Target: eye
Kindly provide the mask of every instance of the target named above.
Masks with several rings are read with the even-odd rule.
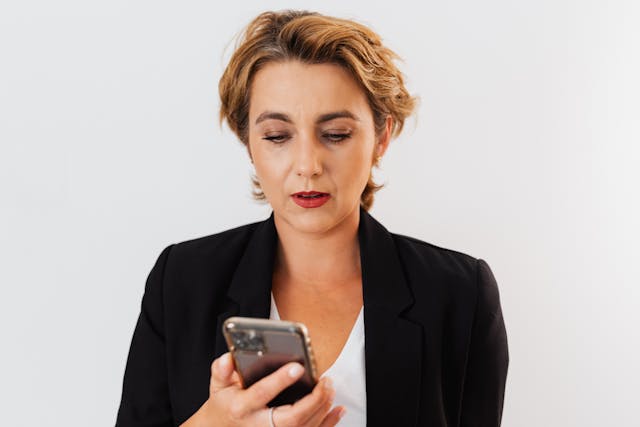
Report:
[[[287,135],[274,135],[270,136],[266,136],[262,138],[262,139],[270,141],[276,144],[280,144],[284,142],[288,137]]]
[[[339,143],[351,137],[351,133],[330,133],[322,135],[326,138],[332,143]]]

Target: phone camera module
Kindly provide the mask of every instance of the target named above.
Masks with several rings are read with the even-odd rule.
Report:
[[[253,330],[249,331],[236,331],[232,332],[231,337],[234,345],[236,349],[244,351],[257,352],[264,352],[264,342],[262,337]]]
[[[260,352],[264,351],[264,344],[263,339],[260,335],[255,335],[249,338],[249,346],[251,351],[255,351]]]

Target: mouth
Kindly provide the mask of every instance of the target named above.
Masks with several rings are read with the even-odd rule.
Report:
[[[292,196],[297,198],[304,199],[316,199],[328,196],[330,194],[316,191],[310,191],[308,192],[300,192],[292,194]]]
[[[329,193],[325,193],[316,191],[305,191],[292,194],[291,196],[294,202],[299,206],[306,209],[318,208],[324,205],[329,199],[331,197]]]

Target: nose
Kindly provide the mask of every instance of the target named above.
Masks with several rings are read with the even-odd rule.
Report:
[[[308,137],[300,137],[296,146],[294,163],[295,170],[297,175],[303,177],[310,177],[322,174],[322,158],[321,147],[318,146],[318,143],[312,135]]]

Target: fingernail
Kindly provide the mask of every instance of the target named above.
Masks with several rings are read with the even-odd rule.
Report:
[[[303,367],[299,364],[297,363],[295,364],[289,368],[288,373],[290,377],[295,378],[299,376],[303,371]]]
[[[324,386],[327,390],[328,389],[332,388],[332,385],[333,383],[331,379],[327,377],[326,376],[324,382]]]

